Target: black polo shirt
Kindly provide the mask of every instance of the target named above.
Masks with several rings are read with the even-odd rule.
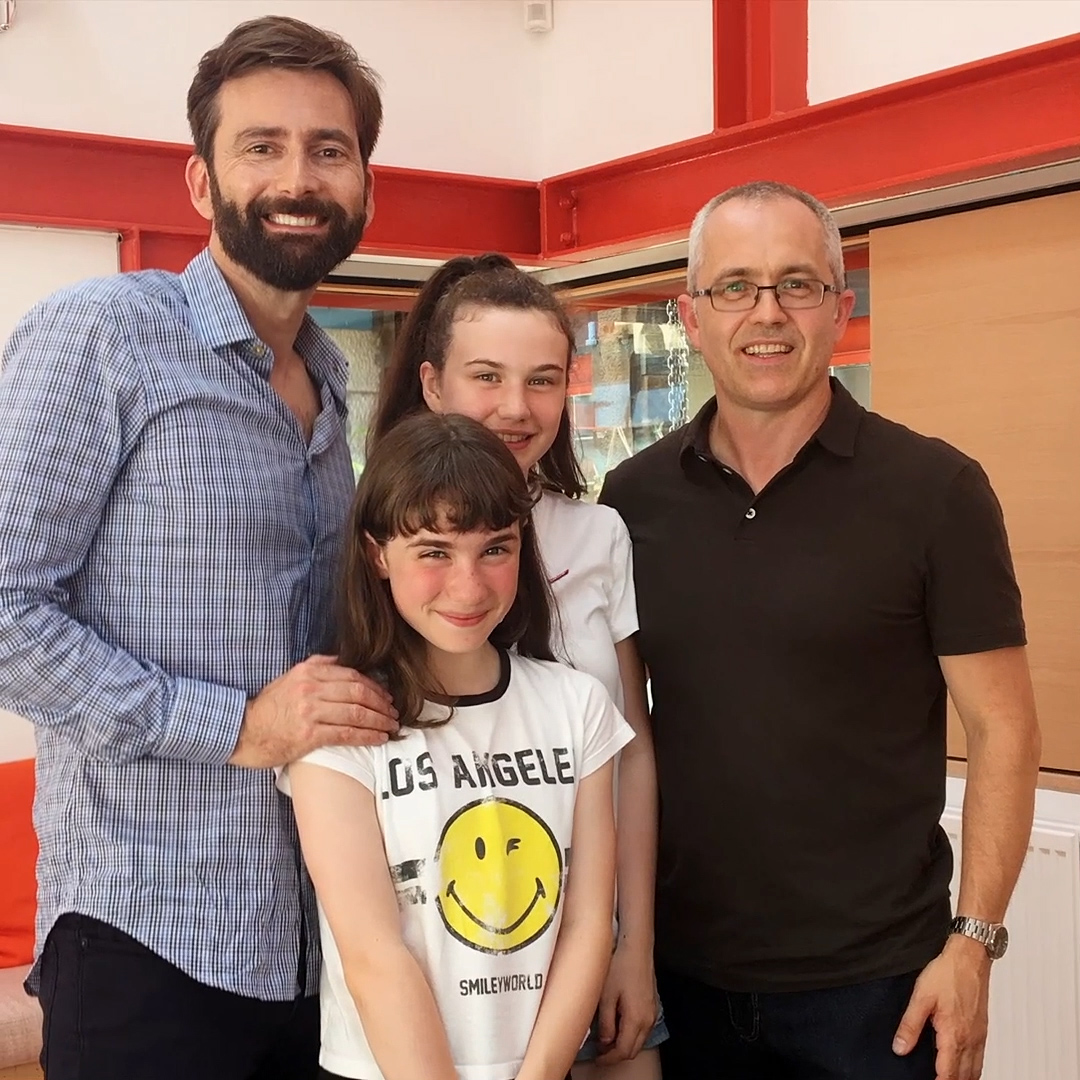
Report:
[[[980,465],[954,448],[862,409],[835,380],[832,405],[823,424],[790,464],[758,494],[708,450],[714,399],[689,423],[611,472],[600,498],[623,515],[633,540],[641,651],[650,671],[662,809],[657,890],[657,957],[659,963],[726,990],[765,991],[825,988],[916,970],[938,953],[947,932],[952,854],[938,821],[944,804],[946,689],[937,657],[1022,645],[1026,636],[1000,506]]]

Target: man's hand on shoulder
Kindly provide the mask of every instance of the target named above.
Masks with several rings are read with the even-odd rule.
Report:
[[[373,680],[337,663],[336,658],[316,655],[296,665],[265,687],[246,707],[237,744],[229,760],[229,764],[249,768],[269,768],[289,763],[322,746],[333,745],[363,746],[381,744],[398,728],[397,713],[387,692]]]

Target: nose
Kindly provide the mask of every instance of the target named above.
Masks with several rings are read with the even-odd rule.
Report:
[[[525,419],[530,415],[530,411],[526,386],[522,383],[512,382],[508,380],[502,385],[498,403],[498,412],[501,418],[516,421]]]
[[[280,167],[275,178],[275,187],[279,193],[294,198],[299,198],[313,192],[316,186],[315,172],[307,152],[301,148],[296,148],[283,155]]]
[[[456,560],[450,579],[446,584],[445,590],[452,600],[464,606],[479,606],[487,596],[488,590],[483,578],[478,560],[470,558]]]
[[[751,320],[755,322],[770,325],[787,322],[788,318],[787,314],[778,302],[775,291],[771,289],[759,291],[756,298],[757,302],[751,313]]]

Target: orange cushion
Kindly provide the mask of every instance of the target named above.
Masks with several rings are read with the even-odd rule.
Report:
[[[0,763],[0,969],[31,963],[34,943],[34,922],[36,911],[36,884],[35,869],[38,847],[32,823],[32,806],[34,791],[34,763],[33,759]]]

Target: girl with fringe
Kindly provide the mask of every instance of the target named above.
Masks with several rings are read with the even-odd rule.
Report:
[[[340,661],[382,681],[394,699],[401,727],[399,736],[377,747],[323,747],[284,769],[278,783],[293,799],[302,850],[317,894],[323,948],[321,1065],[328,1076],[383,1080],[563,1080],[588,1029],[609,962],[615,861],[612,791],[613,758],[634,735],[597,679],[552,660],[550,592],[530,521],[534,495],[507,445],[472,419],[428,414],[404,420],[372,450],[347,525],[341,598]]]

